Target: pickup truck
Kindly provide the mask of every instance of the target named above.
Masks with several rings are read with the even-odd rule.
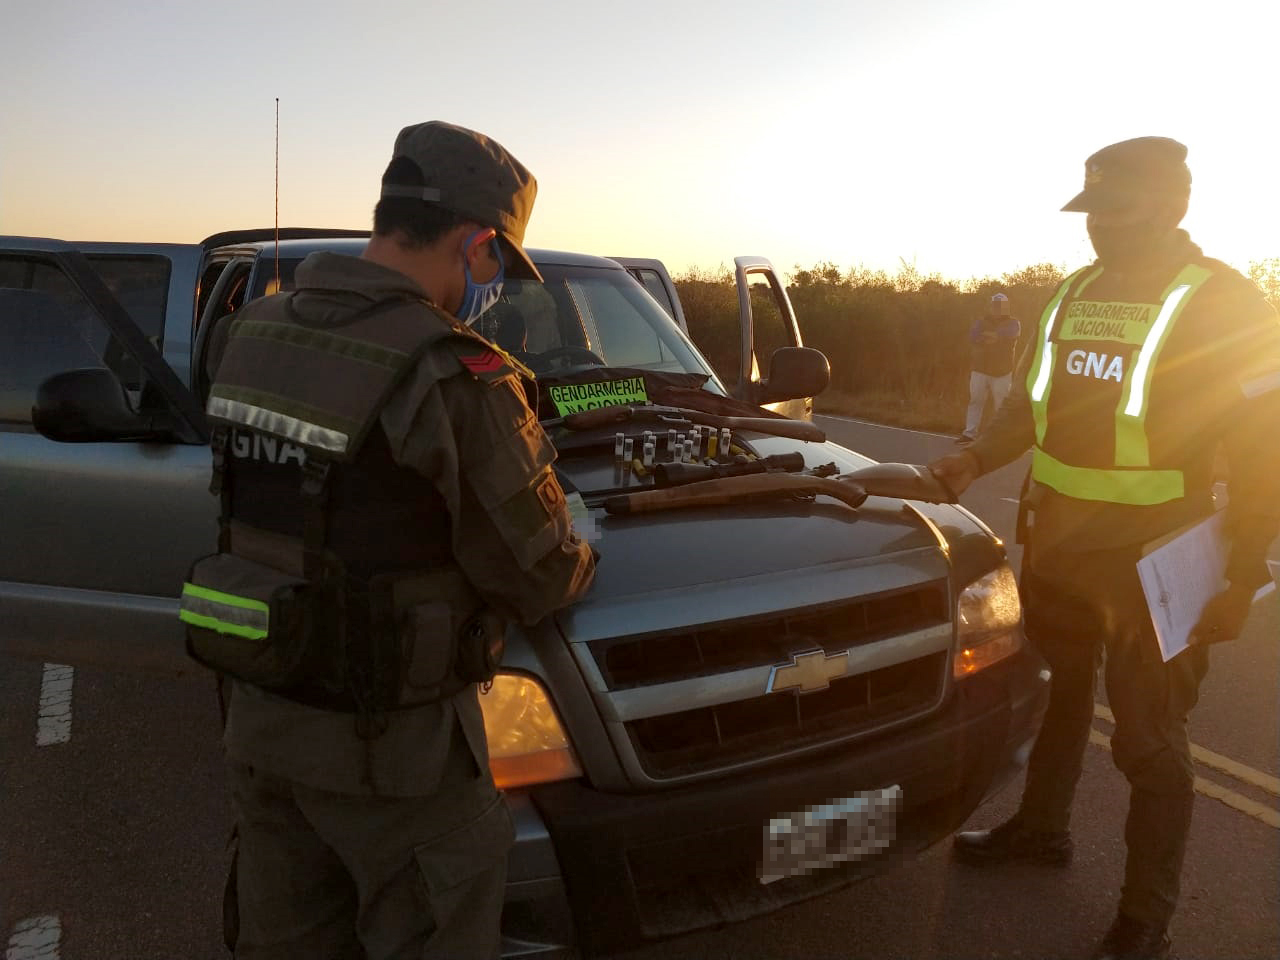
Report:
[[[679,501],[700,484],[672,488],[678,509],[605,510],[609,502],[653,493],[659,463],[691,456],[709,466],[798,454],[809,477],[865,471],[874,462],[826,440],[806,417],[827,376],[825,358],[804,347],[784,287],[766,260],[742,257],[739,369],[718,376],[684,330],[674,286],[658,261],[631,262],[535,249],[545,283],[512,282],[479,327],[538,373],[544,424],[557,445],[559,476],[580,499],[577,521],[603,556],[596,582],[582,602],[527,629],[511,628],[501,673],[483,700],[495,774],[517,822],[503,920],[504,956],[594,955],[776,909],[879,871],[947,836],[1023,766],[1046,701],[1047,671],[1024,641],[1016,585],[1000,541],[965,508],[879,492],[854,505],[819,492],[762,499],[732,477],[715,503]],[[58,662],[188,672],[176,602],[188,565],[215,542],[217,503],[208,491],[210,460],[203,408],[209,335],[248,299],[290,287],[295,266],[312,250],[360,251],[363,233],[291,229],[276,244],[264,230],[219,234],[199,244],[70,243],[0,236],[0,484],[6,528],[0,540],[0,651]],[[749,281],[766,281],[785,340],[766,357],[758,357]],[[637,461],[647,432],[656,438],[653,467],[621,462],[614,452],[619,431],[634,441]],[[685,442],[700,425],[741,413],[725,447],[718,432]],[[641,284],[650,269],[668,298],[665,310]],[[619,406],[600,415],[600,396]]]

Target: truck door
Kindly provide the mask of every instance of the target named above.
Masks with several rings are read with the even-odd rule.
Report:
[[[728,385],[734,396],[752,403],[760,403],[762,378],[768,376],[769,364],[775,350],[785,347],[802,347],[803,343],[796,318],[784,286],[771,263],[763,257],[742,256],[735,258],[735,278],[738,296],[740,335],[739,366],[735,383]],[[812,419],[813,397],[806,397],[764,405],[770,410],[797,419]]]
[[[224,263],[207,301],[200,308],[197,323],[197,331],[193,352],[192,389],[202,404],[206,401],[212,382],[216,357],[212,357],[215,333],[223,340],[228,330],[222,329],[232,316],[247,300],[254,261],[252,256],[235,256]]]
[[[80,251],[57,241],[4,238],[0,245],[0,527],[0,650],[72,665],[85,662],[181,669],[186,664],[176,617],[176,600],[191,559],[210,551],[216,539],[216,503],[207,491],[211,466],[201,409],[153,344],[162,341],[165,318],[183,327],[170,332],[176,340],[187,341],[189,316],[156,311],[154,329],[143,329],[120,301],[135,302],[149,295],[138,283],[140,277],[160,278],[159,304],[168,302],[168,284],[184,283],[191,290],[201,251],[193,247],[188,270],[127,270],[131,258],[145,268],[157,256],[144,251],[119,254],[122,283],[108,273],[111,288]],[[164,411],[154,422],[167,425],[146,441],[62,443],[44,437],[33,427],[32,408],[39,385],[51,375],[84,368],[106,368],[117,379],[133,407]]]

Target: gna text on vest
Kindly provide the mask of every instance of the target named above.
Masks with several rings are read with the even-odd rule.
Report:
[[[1066,358],[1066,370],[1069,374],[1119,382],[1124,382],[1124,364],[1121,354],[1112,355],[1077,349],[1070,351]]]
[[[301,467],[305,462],[305,450],[295,444],[272,437],[242,430],[234,430],[229,447],[234,457],[242,459],[253,459],[278,464],[295,462]]]

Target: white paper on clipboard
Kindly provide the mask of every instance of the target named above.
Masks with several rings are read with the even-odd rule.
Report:
[[[1151,614],[1163,658],[1166,662],[1188,647],[1190,632],[1198,621],[1206,603],[1226,587],[1225,574],[1230,547],[1224,532],[1225,512],[1220,510],[1210,517],[1192,526],[1148,552],[1138,563],[1138,573]],[[1274,589],[1275,582],[1258,589],[1255,600]]]

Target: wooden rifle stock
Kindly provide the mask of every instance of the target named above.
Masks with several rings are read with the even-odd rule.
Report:
[[[724,478],[664,489],[654,489],[608,498],[603,506],[610,515],[622,515],[682,508],[729,505],[805,496],[826,495],[840,500],[855,509],[867,499],[867,493],[854,481],[784,473],[764,473]]]

